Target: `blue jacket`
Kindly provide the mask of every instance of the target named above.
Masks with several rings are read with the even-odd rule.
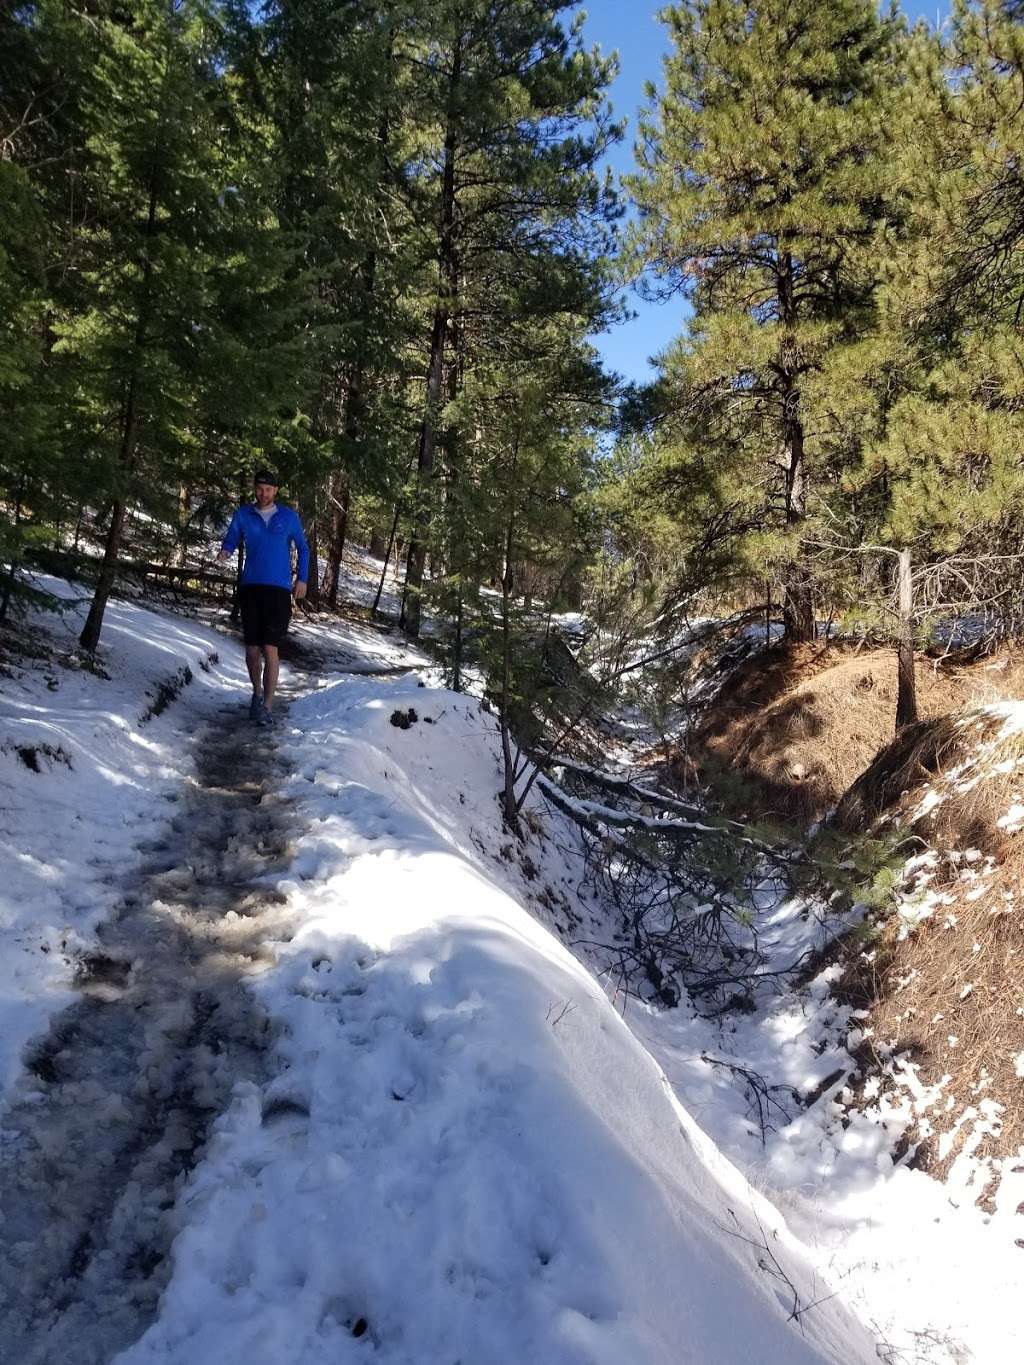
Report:
[[[298,553],[297,580],[306,583],[309,565],[309,548],[298,516],[292,508],[280,504],[267,525],[253,504],[243,504],[234,514],[222,544],[222,550],[230,555],[236,550],[240,541],[244,539],[245,555],[242,576],[243,585],[266,585],[292,589],[290,544],[294,542]]]

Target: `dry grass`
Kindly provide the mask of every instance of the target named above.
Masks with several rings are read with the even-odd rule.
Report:
[[[868,1073],[879,1074],[893,1050],[918,1064],[918,1078],[926,1087],[941,1084],[941,1099],[925,1117],[928,1126],[909,1138],[920,1142],[914,1164],[943,1179],[971,1141],[973,1158],[983,1161],[1016,1155],[1024,1146],[1024,1082],[1017,1073],[1015,1059],[1024,1052],[1024,920],[1021,892],[1024,869],[1024,836],[1017,836],[1008,856],[993,870],[980,896],[978,883],[961,881],[958,868],[948,862],[944,889],[951,900],[903,938],[898,918],[889,915],[871,952],[851,953],[840,989],[842,994],[870,1012],[866,1022],[872,1034],[861,1055]],[[978,1137],[971,1114],[944,1144],[942,1134],[952,1132],[965,1110],[978,1110],[986,1099],[1002,1107],[997,1130]],[[993,1193],[980,1181],[979,1198]]]
[[[918,658],[918,700],[923,719],[893,740],[897,672],[892,652],[804,647],[774,650],[746,663],[706,717],[689,752],[702,780],[733,814],[807,822],[838,805],[833,823],[842,833],[910,835],[935,855],[928,892],[940,898],[926,919],[879,909],[872,919],[873,942],[853,934],[843,950],[842,996],[866,1011],[862,1082],[877,1076],[887,1087],[890,1060],[897,1054],[916,1064],[918,1082],[936,1096],[906,1140],[916,1145],[915,1163],[944,1179],[960,1156],[983,1163],[973,1190],[983,1203],[993,1196],[994,1161],[1024,1152],[1024,1085],[1016,1060],[1024,1054],[1024,833],[1008,834],[998,822],[1014,802],[1024,803],[1024,736],[995,711],[975,709],[1024,695],[1024,659],[1008,652],[970,663],[943,665]]]
[[[835,818],[849,831],[894,828],[915,834],[933,852],[934,868],[926,891],[940,898],[926,919],[908,927],[908,916],[883,913],[876,917],[877,938],[869,952],[849,944],[841,993],[867,1011],[871,1037],[861,1058],[868,1074],[884,1073],[887,1056],[900,1053],[916,1063],[921,1084],[941,1087],[941,1099],[925,1116],[915,1163],[943,1179],[968,1148],[973,1160],[990,1161],[1024,1151],[1024,1085],[1015,1061],[1024,1051],[1024,833],[1009,834],[998,824],[1011,805],[1024,800],[1024,735],[993,711],[970,711],[913,726],[883,751],[844,797]],[[987,1131],[986,1100],[1000,1107],[995,1131]],[[982,1201],[993,1193],[983,1179],[977,1187]]]
[[[1024,759],[1024,734],[1004,725],[1004,717],[996,711],[983,708],[970,709],[936,717],[906,728],[894,741],[885,747],[843,795],[831,823],[839,829],[854,834],[893,825],[912,831],[931,846],[955,850],[972,848],[1001,861],[1009,838],[998,826],[999,820],[1024,787],[1020,767]],[[934,805],[922,799],[930,788],[942,800]]]
[[[893,737],[897,680],[893,651],[806,645],[776,648],[744,664],[698,728],[688,753],[699,777],[730,814],[751,818],[806,822],[819,818],[836,803]],[[919,708],[923,717],[930,718],[982,701],[1010,695],[1024,683],[1024,663],[1008,657],[969,666],[946,666],[920,655],[917,672]]]

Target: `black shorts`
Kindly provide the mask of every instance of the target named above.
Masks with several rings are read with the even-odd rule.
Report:
[[[242,585],[239,591],[239,603],[242,622],[244,643],[248,646],[280,645],[287,631],[291,615],[292,597],[288,589],[270,585]]]

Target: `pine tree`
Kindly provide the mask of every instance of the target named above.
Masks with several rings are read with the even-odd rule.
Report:
[[[456,592],[454,671],[458,677],[462,633],[472,633],[498,710],[504,758],[504,814],[510,830],[517,831],[521,794],[516,788],[528,765],[522,758],[573,703],[574,676],[566,676],[564,648],[551,628],[551,613],[564,605],[568,583],[593,553],[594,524],[587,505],[597,456],[597,435],[609,406],[610,383],[583,337],[584,321],[572,318],[535,322],[506,359],[478,366],[466,377],[454,415],[464,436],[458,483],[445,517],[458,536],[458,553],[452,557],[447,585]],[[487,583],[497,584],[498,600],[480,588]],[[534,601],[533,588],[539,587],[543,600]]]
[[[58,0],[41,0],[31,7],[5,9],[0,19],[0,422],[5,436],[0,452],[0,492],[10,513],[0,533],[0,553],[8,562],[0,614],[5,617],[19,564],[28,548],[50,533],[63,512],[66,490],[75,482],[75,452],[67,450],[63,421],[66,397],[53,356],[54,293],[75,267],[75,234],[81,211],[76,199],[81,154],[76,142],[77,102],[86,82],[79,22]]]
[[[685,336],[663,359],[665,405],[710,461],[718,506],[735,505],[745,528],[756,511],[765,533],[756,553],[781,575],[786,633],[793,640],[814,638],[815,611],[806,544],[815,501],[831,495],[850,456],[845,432],[836,437],[829,411],[845,348],[873,325],[874,291],[885,241],[887,94],[899,86],[897,27],[878,15],[872,0],[841,0],[834,4],[695,0],[666,11],[674,45],[639,154],[641,172],[632,183],[642,218],[633,242],[636,268],[652,270],[667,292],[682,291],[694,308]]]
[[[329,600],[336,598],[349,499],[355,482],[389,483],[384,468],[393,462],[394,422],[405,423],[392,398],[404,365],[401,355],[409,327],[399,297],[416,268],[409,263],[416,247],[406,248],[411,208],[404,202],[408,101],[395,51],[415,17],[415,7],[374,5],[361,0],[342,5],[321,0],[276,0],[257,35],[262,49],[258,83],[274,126],[273,162],[279,169],[273,198],[278,219],[299,249],[301,264],[294,277],[295,295],[303,301],[307,385],[299,403],[303,419],[285,456],[298,478],[312,544],[322,521],[328,553]],[[311,576],[310,601],[317,603],[319,584]]]
[[[1021,446],[1024,405],[1024,272],[1019,245],[1024,241],[1024,182],[1019,171],[1024,119],[1019,93],[1024,79],[1024,31],[1018,6],[987,0],[980,4],[957,3],[947,39],[917,34],[908,110],[901,129],[900,178],[907,210],[904,237],[887,273],[883,319],[884,360],[874,382],[885,393],[884,420],[875,439],[866,443],[860,497],[873,508],[876,538],[913,552],[922,586],[915,609],[918,619],[939,602],[947,612],[982,607],[1008,619],[1024,606],[1019,584],[1024,542],[1020,529],[1024,498]]]
[[[426,351],[424,393],[416,456],[416,504],[408,553],[403,623],[412,636],[418,633],[427,553],[438,548],[438,451],[444,440],[444,408],[458,394],[458,377],[509,330],[510,279],[521,278],[520,299],[532,288],[534,316],[554,315],[567,308],[567,284],[575,289],[585,260],[596,273],[606,244],[602,229],[614,207],[594,173],[595,162],[614,131],[601,101],[611,73],[610,63],[581,50],[578,21],[567,29],[560,21],[568,2],[495,4],[490,0],[450,0],[430,11],[419,28],[420,42],[410,52],[420,72],[424,141],[419,176],[433,196],[431,253],[435,272]],[[607,305],[592,288],[584,304],[596,325]],[[449,471],[453,468],[454,441],[449,440]],[[572,307],[584,302],[579,291]]]
[[[97,6],[88,29],[89,63],[79,102],[83,215],[78,234],[76,273],[59,299],[54,352],[66,370],[73,404],[65,417],[84,433],[82,469],[93,503],[110,507],[98,582],[80,641],[84,649],[95,650],[116,571],[129,507],[142,500],[152,511],[165,512],[164,496],[171,490],[176,498],[190,461],[190,428],[203,352],[214,331],[214,262],[222,269],[220,231],[229,219],[227,165],[218,126],[218,27],[212,10],[200,0],[170,6],[157,0],[137,0],[128,11],[116,6]]]

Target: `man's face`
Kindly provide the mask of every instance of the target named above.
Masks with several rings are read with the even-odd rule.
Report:
[[[255,492],[255,498],[258,506],[265,508],[271,506],[274,502],[278,486],[267,483],[258,482],[254,484]]]

